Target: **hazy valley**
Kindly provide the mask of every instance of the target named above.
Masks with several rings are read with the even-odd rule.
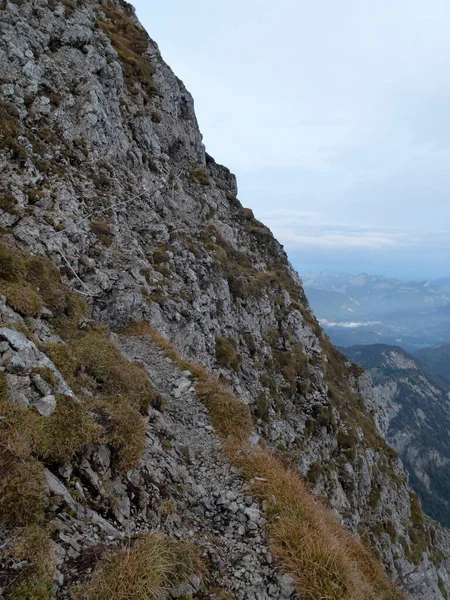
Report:
[[[411,352],[424,347],[450,341],[450,296],[447,279],[433,282],[409,282],[364,274],[355,276],[343,273],[323,272],[318,274],[303,275],[303,283],[314,311],[321,324],[336,344],[342,346],[380,343],[400,346]]]

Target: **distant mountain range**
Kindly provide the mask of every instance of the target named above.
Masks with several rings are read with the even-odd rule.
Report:
[[[438,344],[429,348],[423,348],[415,353],[415,357],[425,364],[434,371],[450,379],[450,344]]]
[[[349,359],[368,371],[373,380],[372,399],[382,417],[377,420],[380,429],[386,436],[387,440],[399,453],[404,464],[409,472],[411,485],[421,497],[424,509],[429,515],[450,527],[450,380],[432,371],[428,367],[399,347],[377,344],[364,346],[354,346],[341,349]]]
[[[362,344],[385,343],[391,345],[397,345],[413,352],[423,347],[450,342],[450,278],[431,282],[407,282],[363,273],[355,276],[350,274],[326,271],[316,274],[306,274],[303,278],[304,287],[316,316],[335,344],[343,346]]]

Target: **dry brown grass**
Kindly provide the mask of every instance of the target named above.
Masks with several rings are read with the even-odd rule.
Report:
[[[41,297],[38,293],[31,285],[24,283],[9,283],[0,287],[0,292],[6,296],[7,302],[15,311],[25,317],[35,317],[39,316],[43,305]]]
[[[88,445],[99,441],[101,429],[88,413],[85,406],[72,398],[64,396],[58,396],[56,409],[51,416],[40,420],[39,425],[40,434],[36,452],[47,461],[63,464],[71,461],[77,453],[81,453]]]
[[[195,366],[195,374],[198,378],[196,388],[197,393],[200,399],[207,408],[210,414],[211,422],[218,434],[226,440],[230,438],[245,444],[248,440],[251,433],[253,424],[250,409],[234,395],[231,389],[214,378],[201,367]]]
[[[123,398],[105,397],[97,397],[90,402],[93,412],[97,414],[103,424],[103,441],[113,450],[113,459],[116,471],[127,471],[137,467],[145,449],[146,441],[146,424],[139,411]]]
[[[154,392],[148,377],[142,365],[128,361],[110,338],[108,332],[102,327],[98,326],[85,333],[80,333],[68,345],[54,344],[48,346],[51,357],[68,382],[76,392],[82,394],[87,390],[96,395],[117,396],[127,398],[130,404],[145,414],[150,406]]]
[[[88,313],[87,305],[78,294],[61,285],[59,272],[49,260],[41,257],[35,257],[20,251],[1,241],[0,246],[0,290],[6,295],[8,304],[24,316],[33,317],[38,316],[44,305],[51,310],[54,316],[50,321],[55,330],[64,338],[69,337],[77,327],[79,317]]]
[[[32,454],[39,440],[39,417],[29,409],[11,404],[3,396],[0,400],[0,415],[4,418],[0,419],[0,522],[16,525],[26,525],[39,520],[43,513],[46,503],[46,482],[43,466]]]
[[[80,333],[66,345],[54,344],[48,346],[49,353],[54,362],[74,391],[81,396],[85,395],[87,403],[96,419],[102,425],[101,439],[110,446],[113,452],[115,469],[119,471],[128,470],[137,466],[145,448],[146,440],[145,422],[141,415],[146,414],[154,396],[154,391],[145,369],[140,364],[129,362],[120,352],[103,327],[98,326],[85,333]],[[91,441],[96,441],[92,427],[78,428],[78,432],[92,435]],[[46,457],[51,457],[51,446]],[[86,392],[91,394],[90,399],[86,396]],[[73,419],[69,418],[69,422],[73,423]],[[64,422],[60,426],[64,430]]]
[[[251,434],[253,424],[250,409],[236,397],[229,387],[221,383],[213,376],[209,374],[202,365],[194,365],[181,358],[172,343],[164,337],[146,321],[130,324],[122,334],[132,336],[150,335],[155,343],[182,369],[187,369],[191,371],[197,380],[196,391],[203,404],[207,407],[210,414],[211,423],[222,438],[227,439],[232,438],[245,444]]]
[[[10,584],[8,596],[11,600],[49,600],[52,596],[52,583],[56,562],[56,557],[48,529],[36,524],[19,529],[15,535],[11,555],[15,561],[25,561],[29,563]]]
[[[183,362],[173,344],[157,331],[148,321],[142,320],[143,321],[133,322],[127,325],[122,331],[123,335],[132,337],[151,336],[154,341],[166,354],[166,355],[177,363]]]
[[[32,523],[40,519],[43,513],[46,503],[46,481],[43,466],[38,460],[31,456],[25,459],[19,459],[0,449],[0,522],[12,525],[24,525]]]
[[[128,600],[132,598],[138,598],[144,600],[161,600],[168,588],[184,581],[191,575],[202,571],[202,566],[197,550],[190,544],[153,534],[147,534],[138,538],[131,546],[118,549],[107,553],[96,569],[89,583],[83,588],[78,591],[77,600]]]
[[[306,600],[325,598],[329,600],[357,600],[402,599],[401,595],[387,579],[383,568],[358,541],[346,532],[331,512],[313,498],[298,473],[283,466],[277,458],[262,450],[239,452],[236,460],[250,480],[250,489],[252,494],[267,504],[267,514],[270,524],[270,536],[273,552],[283,566],[294,578],[298,592]],[[255,477],[263,479],[254,481]]]

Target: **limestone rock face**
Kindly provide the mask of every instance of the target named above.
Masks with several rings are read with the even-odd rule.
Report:
[[[59,267],[66,284],[89,301],[93,318],[118,332],[131,323],[147,320],[175,344],[184,357],[225,378],[252,410],[255,418],[254,439],[263,439],[303,473],[318,495],[326,498],[346,527],[377,549],[388,570],[411,599],[442,600],[449,589],[449,532],[417,514],[403,465],[376,429],[374,420],[358,391],[349,386],[354,369],[330,344],[311,312],[300,281],[272,233],[238,202],[236,178],[205,152],[190,93],[164,62],[158,48],[138,23],[130,4],[120,1],[0,0],[0,226],[8,241],[21,250],[49,258]],[[134,360],[143,361],[153,380],[174,406],[168,417],[150,414],[146,453],[141,468],[116,478],[110,469],[107,449],[93,451],[84,462],[66,466],[48,477],[49,491],[61,506],[72,506],[73,520],[59,522],[57,590],[63,595],[72,582],[66,566],[96,544],[149,526],[185,537],[204,536],[212,529],[226,540],[222,549],[210,544],[211,563],[224,574],[228,589],[239,599],[294,597],[290,577],[276,573],[259,507],[247,496],[239,474],[220,458],[202,464],[202,440],[218,458],[218,443],[205,414],[196,403],[187,373],[168,366],[159,355],[142,357],[143,350],[130,342],[121,349]],[[41,381],[32,378],[33,361],[44,360],[35,344],[14,337],[5,326],[0,342],[1,366],[8,377],[11,399],[18,403],[30,402],[50,413],[51,395],[70,394],[70,387],[47,391]],[[39,341],[46,344],[54,333],[47,328],[44,314],[28,316],[4,302],[1,309],[2,324],[25,322]],[[185,490],[173,506],[164,505],[166,485]],[[110,504],[107,513],[92,509],[105,497]],[[184,510],[192,519],[192,529],[180,522]],[[183,410],[181,401],[192,402],[193,412]],[[191,581],[187,597],[195,593],[197,583]]]
[[[425,510],[432,516],[446,526],[450,524],[449,482],[450,456],[450,381],[434,372],[400,348],[387,345],[378,344],[366,346],[354,346],[346,349],[347,356],[369,371],[360,377],[360,384],[369,403],[376,410],[376,423],[381,433],[399,453],[408,471],[413,488],[420,494]]]

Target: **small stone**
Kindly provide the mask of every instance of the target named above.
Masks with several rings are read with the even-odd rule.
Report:
[[[37,390],[42,396],[46,396],[52,394],[52,390],[48,383],[39,375],[39,374],[35,373],[31,375],[31,379],[34,385]]]
[[[84,498],[85,496],[84,491],[79,481],[75,482],[75,488],[80,495]]]
[[[293,580],[289,575],[283,574],[278,574],[276,577],[283,597],[289,598],[294,592]]]
[[[180,398],[182,394],[186,393],[191,387],[191,383],[189,379],[183,377],[176,380],[174,386],[175,388],[172,394],[175,398]]]
[[[261,516],[261,515],[260,511],[256,508],[254,508],[248,507],[244,509],[244,513],[250,521],[256,523],[260,520]]]
[[[55,396],[50,394],[35,401],[33,405],[39,413],[43,416],[47,417],[51,415],[56,409],[56,400]]]

